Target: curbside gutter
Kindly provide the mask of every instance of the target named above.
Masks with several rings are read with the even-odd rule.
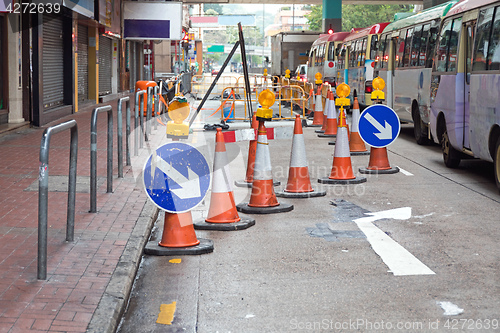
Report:
[[[146,245],[155,222],[159,214],[159,210],[150,200],[146,200],[140,215],[112,276],[87,328],[87,333],[114,333],[117,329],[122,316],[126,308],[141,259],[145,245]]]

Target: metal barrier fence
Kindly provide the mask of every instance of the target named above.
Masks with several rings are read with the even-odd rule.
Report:
[[[93,213],[97,212],[97,164],[97,117],[99,112],[107,112],[108,117],[107,150],[107,193],[112,193],[112,182],[113,146],[113,122],[112,107],[108,105],[106,106],[98,107],[93,110],[91,118],[90,153],[90,205],[90,212]]]
[[[206,75],[194,75],[191,84],[191,94],[199,99],[203,97],[207,92],[212,84],[214,77]],[[222,75],[217,82],[214,88],[211,92],[209,98],[212,97],[219,96],[224,88],[229,87],[234,87],[239,86],[238,82],[239,78],[231,76]]]
[[[130,156],[129,144],[130,128],[130,99],[127,95],[127,97],[123,97],[118,100],[117,113],[117,134],[118,156],[118,177],[123,179],[123,156],[122,127],[122,103],[126,101],[126,165],[131,165]]]
[[[39,170],[39,201],[38,212],[38,246],[37,269],[37,278],[41,280],[45,280],[47,276],[47,230],[48,208],[49,152],[51,135],[58,133],[67,129],[71,129],[70,155],[69,168],[68,194],[67,213],[66,241],[71,242],[74,240],[75,201],[76,195],[77,156],[78,148],[78,132],[76,120],[71,120],[45,129],[42,135],[39,158],[40,163]]]

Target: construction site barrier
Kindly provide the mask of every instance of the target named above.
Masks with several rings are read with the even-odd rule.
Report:
[[[71,120],[45,129],[42,136],[39,157],[40,166],[39,167],[38,226],[38,245],[37,268],[37,278],[41,280],[46,280],[47,274],[47,237],[48,203],[49,157],[50,139],[52,134],[58,133],[67,129],[71,129],[70,155],[69,168],[68,194],[67,213],[66,241],[71,242],[74,240],[75,201],[76,195],[77,156],[78,148],[78,135],[77,124],[75,120]]]
[[[127,97],[123,97],[118,100],[117,113],[117,134],[118,156],[118,177],[123,179],[123,156],[122,119],[122,106],[123,102],[126,102],[126,165],[131,165],[130,156],[129,144],[130,128],[130,99],[127,95]]]
[[[90,153],[90,212],[93,213],[97,212],[97,139],[97,117],[99,112],[106,112],[108,116],[107,145],[107,193],[112,193],[112,182],[113,146],[113,122],[112,107],[108,105],[106,106],[98,107],[93,110],[91,118]]]
[[[191,94],[198,99],[200,99],[208,92],[214,78],[214,77],[207,75],[194,75],[191,82]],[[214,88],[212,89],[208,98],[212,98],[220,95],[221,91],[226,87],[231,86],[233,87],[240,86],[239,81],[241,76],[237,78],[233,76],[221,75]],[[243,88],[244,84],[241,85]]]

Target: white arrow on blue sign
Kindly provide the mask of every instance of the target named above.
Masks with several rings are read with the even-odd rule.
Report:
[[[170,142],[156,149],[146,162],[143,171],[143,180],[146,193],[151,200],[160,208],[170,213],[181,213],[186,212],[192,209],[202,202],[210,186],[211,174],[209,166],[204,156],[194,147],[188,144],[179,142]]]
[[[380,104],[376,104],[366,108],[359,117],[359,133],[363,141],[369,145],[376,148],[382,148],[387,146],[393,142],[398,137],[400,130],[400,121],[398,115],[388,106]]]

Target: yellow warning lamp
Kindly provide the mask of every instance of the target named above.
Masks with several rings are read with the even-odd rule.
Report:
[[[178,95],[169,103],[168,110],[168,114],[172,121],[167,122],[167,138],[188,138],[189,132],[189,125],[184,123],[184,120],[188,118],[190,113],[190,107],[187,100],[184,96]]]
[[[290,71],[288,68],[285,72],[285,78],[289,79],[290,77]]]
[[[258,97],[258,101],[261,106],[261,107],[257,109],[256,114],[256,116],[257,120],[268,121],[272,119],[273,112],[271,108],[270,107],[274,104],[275,100],[275,96],[273,92],[272,92],[268,89],[266,89],[261,92]]]
[[[372,82],[372,86],[374,90],[371,94],[371,100],[377,100],[381,101],[385,100],[385,95],[383,91],[381,90],[383,90],[385,86],[385,81],[381,78],[379,77],[375,77]]]
[[[297,75],[296,79],[297,81],[301,81],[300,75],[298,72]]]
[[[318,73],[315,74],[315,80],[316,78],[315,82],[317,85],[321,85],[323,83],[322,78],[322,74],[318,72]]]
[[[267,69],[264,69],[263,72],[263,76],[266,77],[267,77],[268,73]]]
[[[335,104],[336,106],[340,106],[342,109],[344,106],[348,106],[350,105],[350,101],[347,97],[350,93],[350,87],[346,84],[344,83],[340,83],[336,88],[336,93],[338,97],[337,99],[336,97]]]

